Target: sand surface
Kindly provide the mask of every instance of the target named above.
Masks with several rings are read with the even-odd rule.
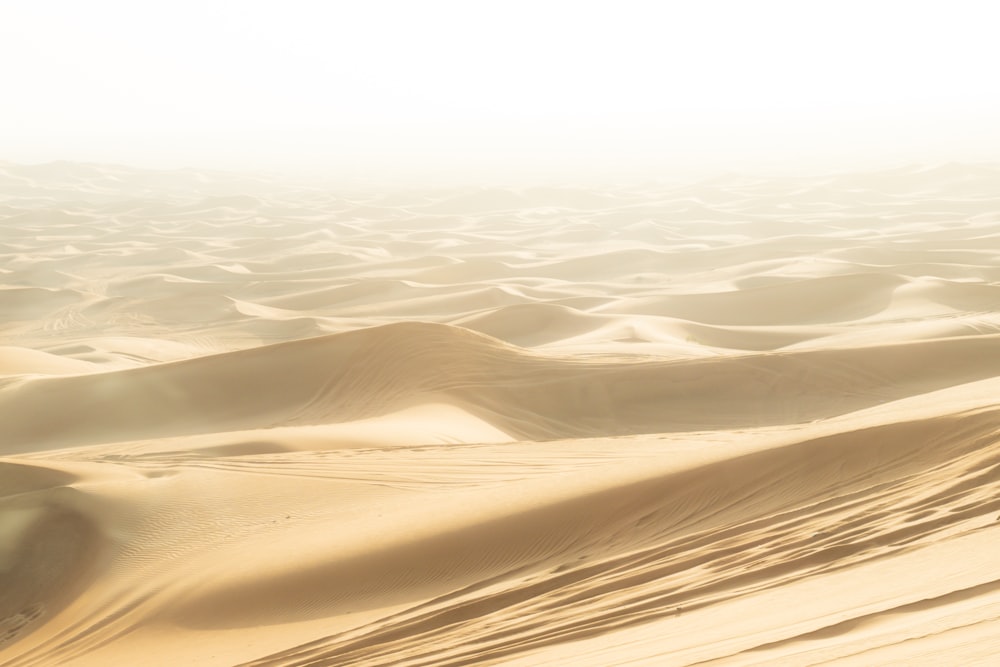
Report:
[[[212,172],[155,171],[66,163],[29,166],[0,163],[0,663],[5,666],[343,665],[433,667],[465,665],[994,665],[1000,637],[1000,168],[954,164],[815,178],[757,179],[733,174],[691,185],[355,190]]]

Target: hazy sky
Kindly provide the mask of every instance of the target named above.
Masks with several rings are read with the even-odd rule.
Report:
[[[104,161],[141,165],[329,169],[346,173],[448,175],[486,173],[528,176],[579,169],[601,174],[652,175],[680,167],[735,169],[759,166],[782,170],[892,161],[1000,158],[999,3],[991,2],[692,0],[688,2],[482,1],[235,1],[24,0],[0,2],[0,160],[36,162],[57,159]]]

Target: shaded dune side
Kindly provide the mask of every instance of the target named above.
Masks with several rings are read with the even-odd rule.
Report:
[[[894,292],[907,281],[903,278],[892,275],[857,273],[808,279],[787,279],[778,284],[732,291],[626,298],[600,310],[609,313],[637,312],[675,317],[705,324],[758,326],[767,325],[808,325],[859,320],[878,315],[890,306]]]
[[[356,595],[355,603],[394,586],[426,590],[428,579],[440,569],[448,570],[450,583],[478,580],[463,589],[443,589],[439,597],[357,629],[329,636],[246,664],[255,666],[354,665],[436,666],[486,664],[539,648],[588,638],[720,604],[811,575],[862,565],[931,543],[962,523],[969,532],[992,528],[1000,503],[1000,430],[996,408],[850,430],[668,473],[656,472],[482,525],[469,524],[461,534],[443,534],[389,553],[374,553],[367,565],[330,563],[331,590]],[[274,595],[280,581],[271,581],[259,589],[217,587],[178,611],[196,625],[224,617],[251,625],[260,621],[247,603],[255,594]],[[280,590],[282,602],[304,610],[321,591],[306,590],[290,579]],[[430,569],[413,570],[405,556],[413,547],[432,557]]]
[[[80,294],[70,289],[63,289],[39,287],[0,287],[0,322],[5,323],[36,319],[47,315],[68,305],[78,303],[81,299]]]
[[[0,593],[0,648],[31,631],[76,597],[94,574],[94,564],[102,541],[99,523],[81,513],[74,502],[75,492],[67,487],[77,477],[59,470],[0,461]]]
[[[582,361],[537,355],[463,329],[438,324],[403,323],[136,369],[80,376],[28,379],[0,390],[0,434],[9,453],[65,446],[277,426],[334,423],[378,416],[440,395],[517,439],[540,439],[769,425],[824,418],[915,394],[1000,375],[999,335],[984,335],[855,348],[713,357],[685,361],[601,359]]]

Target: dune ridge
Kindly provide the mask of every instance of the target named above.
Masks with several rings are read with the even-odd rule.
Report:
[[[158,171],[62,162],[43,165],[0,164],[0,664],[9,667],[142,665],[761,665],[988,664],[1000,648],[1000,556],[995,548],[1000,522],[1000,166],[952,164],[816,177],[765,179],[733,174],[685,185],[358,190],[196,170]]]
[[[517,439],[531,440],[804,423],[942,388],[1000,375],[1000,357],[990,354],[1000,346],[1000,333],[838,349],[811,350],[678,360],[586,360],[543,356],[449,325],[397,323],[357,331],[124,370],[57,377],[36,377],[0,390],[0,410],[9,451],[32,447],[61,447],[221,431],[336,423],[376,417],[415,403],[438,399],[464,407]],[[57,415],[48,410],[52,402],[64,406]]]

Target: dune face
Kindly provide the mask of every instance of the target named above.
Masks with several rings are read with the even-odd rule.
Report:
[[[758,665],[991,664],[1000,642],[1000,167],[956,164],[812,178],[760,179],[731,175],[683,186],[480,188],[347,192],[279,180],[188,170],[161,172],[72,163],[26,166],[2,163],[0,171],[0,663],[6,666],[207,665]]]

